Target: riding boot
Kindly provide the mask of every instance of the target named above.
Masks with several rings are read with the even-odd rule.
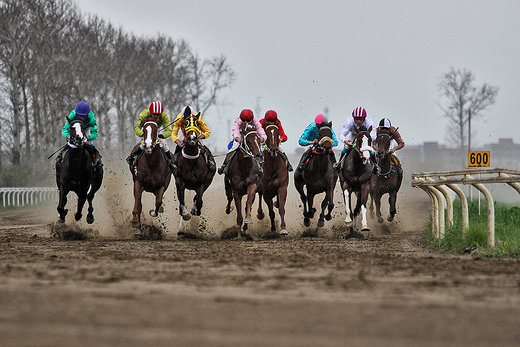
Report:
[[[293,170],[293,168],[289,161],[289,160],[286,154],[282,152],[281,151],[281,155],[286,163],[287,169],[290,172],[294,171]]]
[[[138,146],[126,159],[126,161],[129,165],[133,165],[134,159],[144,150],[140,147],[142,146]]]
[[[297,170],[299,171],[303,171],[304,167],[305,169],[306,163],[307,161],[310,156],[310,150],[307,150],[302,156],[302,157],[298,166],[297,165]]]
[[[165,155],[167,159],[167,163],[169,168],[173,171],[177,169],[177,166],[173,159],[171,151],[167,151],[169,152],[164,152]]]
[[[234,151],[232,151],[227,153],[224,161],[222,165],[218,170],[218,174],[221,175],[223,174],[227,165],[234,153]]]

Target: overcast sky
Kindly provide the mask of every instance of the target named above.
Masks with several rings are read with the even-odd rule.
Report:
[[[306,125],[327,107],[337,133],[355,106],[364,106],[376,123],[383,117],[390,118],[408,144],[419,144],[425,141],[446,142],[446,129],[448,125],[436,103],[440,100],[437,85],[441,77],[450,67],[471,69],[476,78],[475,85],[486,83],[499,87],[497,101],[481,119],[473,122],[477,137],[473,142],[482,145],[504,137],[512,137],[516,143],[520,143],[520,68],[520,1],[438,0],[364,1],[358,0],[322,1],[170,0],[76,0],[79,7],[86,13],[94,13],[129,31],[142,35],[151,36],[161,33],[176,39],[185,39],[203,58],[224,54],[237,75],[236,81],[221,97],[219,106],[210,109],[204,117],[213,131],[214,140],[222,147],[231,136],[227,131],[227,119],[234,120],[243,108],[255,109],[257,103],[264,114],[268,109],[276,109],[289,137],[286,149],[291,150],[297,147],[297,141]],[[168,110],[171,116],[181,110]]]

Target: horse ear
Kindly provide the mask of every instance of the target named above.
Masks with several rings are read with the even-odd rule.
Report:
[[[198,119],[201,117],[202,113],[200,112],[199,112],[194,116]]]
[[[331,121],[326,124],[326,125],[331,128],[332,128],[332,121]]]

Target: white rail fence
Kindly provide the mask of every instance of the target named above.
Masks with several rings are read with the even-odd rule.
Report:
[[[461,200],[462,225],[462,230],[463,234],[468,230],[469,224],[467,199],[463,192],[457,184],[471,185],[481,192],[485,196],[487,203],[487,214],[488,244],[491,248],[495,246],[495,231],[494,202],[491,194],[484,184],[493,183],[505,183],[512,187],[520,194],[520,170],[501,168],[475,168],[455,171],[442,171],[418,173],[412,174],[412,187],[418,187],[427,193],[431,200],[432,204],[432,227],[435,238],[443,238],[445,231],[445,208],[446,210],[446,216],[449,224],[453,224],[453,203],[449,193],[448,188],[455,192]]]
[[[57,189],[52,187],[2,187],[0,190],[0,199],[3,207],[14,206],[23,206],[34,205],[46,200],[57,199]]]

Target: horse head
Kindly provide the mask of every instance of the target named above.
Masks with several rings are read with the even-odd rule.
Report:
[[[157,142],[158,132],[158,125],[155,121],[148,118],[146,118],[143,127],[143,137],[144,141],[145,153],[146,155],[150,155],[152,152]]]
[[[388,131],[385,130],[387,129],[381,129],[379,134],[377,136],[375,141],[377,145],[376,147],[377,149],[376,158],[380,159],[384,158],[387,154],[390,147],[390,144],[393,138],[393,134]]]
[[[69,131],[70,137],[69,142],[73,145],[78,147],[82,147],[83,145],[83,140],[86,136],[84,131],[85,129],[85,125],[83,120],[77,116],[76,116],[71,119],[70,121],[67,117],[67,120],[70,125]]]
[[[372,130],[372,126],[368,129],[362,127],[356,136],[353,146],[358,154],[363,160],[363,164],[365,165],[369,162],[371,154],[375,151],[374,150],[371,145],[372,143],[370,132]]]
[[[190,146],[194,146],[198,145],[198,137],[201,133],[200,129],[198,125],[198,121],[200,114],[200,113],[196,115],[194,115],[184,116],[184,125],[185,139],[186,143]]]
[[[263,157],[261,147],[261,143],[260,138],[256,130],[256,128],[252,121],[248,122],[243,122],[240,129],[241,133],[243,137],[243,142],[241,146],[248,154],[255,157],[260,164],[263,162]]]
[[[280,143],[280,138],[279,129],[277,125],[275,124],[270,124],[266,126],[265,130],[267,138],[265,142],[267,149],[268,153],[272,156],[276,156],[278,152],[278,150]]]
[[[317,149],[320,151],[328,153],[332,150],[333,141],[332,126],[332,122],[327,122],[329,123],[322,123],[317,125],[319,134],[318,140],[318,144]]]

